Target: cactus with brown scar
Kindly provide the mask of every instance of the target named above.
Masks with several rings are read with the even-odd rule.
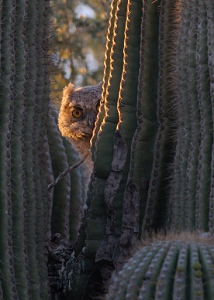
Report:
[[[41,0],[24,1],[0,0],[0,93],[1,99],[0,122],[0,273],[0,298],[5,300],[14,299],[55,299],[60,297],[64,299],[92,299],[103,293],[105,288],[109,286],[105,299],[168,299],[173,288],[173,299],[213,299],[214,291],[213,265],[214,189],[214,145],[213,141],[214,125],[214,4],[209,0],[192,0],[188,1],[172,0],[112,0],[111,13],[107,38],[101,105],[91,143],[92,156],[94,165],[87,194],[87,201],[82,221],[82,201],[85,187],[80,167],[65,176],[60,183],[48,191],[48,185],[70,165],[79,159],[71,144],[60,135],[56,122],[56,112],[50,109],[49,102],[48,43],[49,1]],[[172,231],[174,238],[159,237],[159,242],[145,243],[149,236],[163,229],[168,237]],[[183,241],[181,231],[198,231],[198,237],[186,234],[187,238]],[[50,259],[55,261],[57,279],[50,273]],[[144,243],[140,250],[133,254],[140,240]]]

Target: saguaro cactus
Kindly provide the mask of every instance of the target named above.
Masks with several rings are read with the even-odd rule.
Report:
[[[211,237],[204,237],[201,235],[181,234],[180,236],[162,237],[160,241],[153,242],[151,245],[143,247],[135,253],[131,259],[126,263],[118,274],[113,274],[108,288],[109,292],[105,296],[105,300],[116,299],[126,300],[131,299],[168,299],[172,297],[174,299],[212,299],[214,292],[213,284],[214,276],[214,249]]]
[[[105,278],[108,273],[108,269],[114,268],[116,260],[123,262],[124,256],[128,255],[132,245],[140,235],[152,165],[154,141],[157,128],[156,112],[158,69],[158,3],[153,4],[149,2],[135,1],[113,1],[108,35],[102,100],[101,107],[92,141],[94,162],[94,171],[92,175],[88,196],[88,209],[86,213],[86,239],[82,246],[83,250],[77,259],[69,262],[69,268],[72,264],[76,266],[69,281],[69,288],[71,292],[71,297],[81,297],[82,291],[80,282],[88,281],[88,274],[93,274],[90,280],[93,284],[95,274],[101,272]],[[144,150],[146,155],[142,157],[141,153],[142,145]],[[140,168],[142,161],[146,162],[144,169]],[[96,268],[94,264],[95,260],[101,267]],[[144,181],[143,188],[141,184],[141,173]],[[151,134],[148,138],[147,128]],[[151,60],[153,67],[151,71],[150,68]],[[131,141],[135,135],[135,142]],[[147,51],[143,52],[144,45]],[[146,84],[152,82],[151,86]],[[152,51],[148,50],[152,47]]]
[[[47,194],[47,186],[45,170],[47,165],[43,158],[48,107],[48,62],[47,57],[48,35],[48,19],[49,1],[8,1],[0,1],[0,94],[1,99],[0,122],[1,133],[0,142],[0,241],[1,299],[49,299],[47,266],[45,256],[45,242],[47,231],[45,214]]]
[[[177,42],[180,46],[177,53],[178,87],[179,93],[177,98],[178,116],[178,124],[176,154],[174,162],[174,173],[172,182],[170,199],[171,227],[178,229],[187,228],[191,229],[196,228],[202,230],[208,230],[213,231],[213,114],[213,109],[214,105],[213,96],[213,47],[212,49],[214,28],[212,21],[214,14],[214,5],[209,1],[190,1],[182,4],[182,17],[179,37]]]
[[[74,176],[68,173],[59,185],[48,191],[49,182],[77,159],[71,145],[59,135],[55,120],[55,112],[49,110],[47,45],[49,0],[20,1],[0,0],[0,68],[1,72],[0,91],[1,100],[0,121],[0,267],[2,275],[0,281],[0,298],[5,299],[49,299],[47,261],[45,255],[45,241],[53,234],[59,234],[66,240],[64,244],[77,241],[76,246],[66,266],[63,265],[57,276],[60,289],[63,283],[68,292],[64,297],[70,299],[89,299],[98,294],[101,284],[110,278],[112,270],[121,267],[132,254],[132,249],[138,239],[149,231],[162,229],[197,229],[213,231],[214,164],[213,127],[214,120],[213,85],[213,67],[214,5],[209,0],[173,1],[167,0],[153,1],[113,0],[108,33],[102,98],[100,110],[92,140],[92,152],[94,167],[89,186],[86,207],[81,226],[79,210],[82,204],[81,174],[77,169]],[[142,248],[131,260],[136,270],[126,264],[118,276],[121,284],[114,278],[107,297],[134,299],[138,296],[161,299],[168,295],[168,287],[173,284],[175,299],[192,297],[192,299],[213,298],[213,248],[205,240],[182,243],[178,241],[170,241]],[[127,287],[122,284],[130,274],[132,279]],[[190,287],[189,291],[181,289],[190,278]],[[142,275],[145,279],[140,291],[136,286],[140,287]],[[158,282],[156,289],[150,278]]]
[[[209,1],[198,2],[194,0],[187,3],[180,1],[119,1],[113,1],[107,44],[102,103],[92,142],[94,165],[88,196],[88,209],[85,215],[85,240],[76,252],[76,257],[70,260],[67,271],[69,288],[72,297],[82,297],[82,285],[87,281],[90,292],[96,277],[108,277],[111,270],[123,263],[131,254],[131,249],[138,238],[146,232],[161,229],[196,229],[207,230],[212,229],[213,215],[213,187],[212,176],[213,154],[213,128],[212,53],[213,7]]]
[[[1,100],[0,119],[0,224],[0,270],[1,274],[0,283],[0,298],[5,300],[14,299],[50,299],[49,279],[52,286],[60,281],[61,270],[56,274],[57,278],[48,277],[48,269],[52,270],[48,263],[47,254],[54,256],[53,244],[51,238],[56,233],[64,243],[61,247],[62,252],[57,263],[63,263],[64,256],[72,252],[72,244],[77,238],[82,212],[83,200],[86,196],[84,185],[84,177],[81,173],[81,167],[66,175],[59,184],[48,191],[48,185],[63,171],[70,165],[75,164],[79,159],[77,153],[69,142],[61,137],[57,127],[56,112],[49,107],[49,66],[50,62],[48,57],[49,33],[49,0],[17,1],[0,1],[0,96]]]
[[[53,195],[51,200],[52,204],[51,213],[51,234],[60,233],[62,237],[73,242],[76,241],[82,215],[84,202],[86,197],[85,193],[84,176],[84,169],[81,165],[78,169],[74,169],[63,177],[60,182],[53,186]],[[70,142],[61,136],[57,123],[58,114],[55,108],[51,106],[49,113],[47,131],[49,150],[53,175],[52,182],[64,171],[76,163],[81,159]]]

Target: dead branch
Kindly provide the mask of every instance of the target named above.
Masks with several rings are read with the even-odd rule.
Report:
[[[59,182],[61,181],[64,176],[65,176],[71,171],[76,168],[83,163],[90,153],[90,150],[88,150],[84,156],[83,155],[82,159],[75,164],[71,166],[61,173],[60,174],[56,179],[56,180],[48,185],[48,189],[47,189],[48,191],[53,187]]]

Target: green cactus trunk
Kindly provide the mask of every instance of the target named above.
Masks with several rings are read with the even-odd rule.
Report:
[[[211,49],[210,39],[214,29],[209,20],[214,17],[214,12],[213,8],[208,1],[191,1],[182,4],[182,16],[178,44],[181,45],[177,52],[176,64],[178,71],[178,88],[179,92],[177,97],[178,117],[177,143],[174,164],[174,173],[171,188],[170,202],[171,224],[171,228],[178,230],[187,229],[212,230],[213,224],[212,216],[213,212],[213,186],[212,181],[213,149],[213,112],[212,77],[213,70],[211,60],[213,49]]]
[[[97,278],[110,275],[110,270],[115,267],[116,263],[122,263],[130,253],[131,247],[140,236],[143,217],[145,212],[148,187],[152,166],[154,142],[157,128],[156,109],[158,73],[158,3],[152,4],[148,1],[143,6],[141,1],[119,1],[112,3],[112,12],[107,39],[112,39],[112,43],[108,43],[105,62],[106,68],[103,87],[103,96],[100,112],[92,141],[94,164],[94,169],[89,187],[88,200],[88,209],[85,215],[85,241],[80,242],[81,236],[78,242],[77,258],[71,259],[67,269],[67,278],[72,271],[72,276],[68,283],[71,298],[89,297]],[[82,286],[87,280],[92,287],[83,291]],[[139,157],[146,162],[145,167],[141,168],[141,164],[137,165]],[[145,145],[145,154],[149,155],[142,158],[141,145]],[[145,44],[147,51],[140,56],[140,52]],[[145,183],[141,187],[141,173]],[[150,71],[151,60],[154,68]],[[150,52],[149,48],[154,46],[154,50]],[[135,141],[134,146],[132,139],[135,134]],[[147,129],[151,131],[148,138]],[[147,87],[147,82],[152,84]],[[142,114],[142,106],[145,110]],[[78,252],[82,248],[82,252]]]
[[[1,45],[0,63],[1,71],[0,93],[1,97],[0,124],[1,129],[0,146],[1,159],[0,192],[0,238],[1,242],[0,249],[1,291],[1,299],[49,299],[47,264],[45,254],[45,240],[47,236],[47,226],[45,215],[47,194],[47,184],[45,170],[46,163],[43,158],[46,130],[46,125],[48,106],[49,83],[47,66],[48,22],[49,1],[1,1],[0,17],[1,21],[0,37]]]
[[[148,1],[118,1],[112,1],[112,7],[108,33],[102,98],[100,111],[92,140],[92,152],[94,163],[94,169],[90,184],[86,211],[75,257],[69,261],[67,273],[70,297],[85,299],[96,286],[96,278],[107,278],[113,269],[120,267],[131,254],[131,250],[139,238],[154,230],[166,229],[183,230],[213,230],[213,224],[213,82],[212,38],[213,34],[213,5],[208,1]],[[176,263],[176,256],[172,249],[169,259]],[[82,286],[88,282],[88,287],[83,291]],[[154,268],[154,277],[159,270]],[[161,290],[157,297],[161,299]]]
[[[179,24],[180,10],[180,1],[161,1],[160,8],[159,24],[158,45],[159,50],[158,55],[159,70],[158,77],[157,112],[158,126],[157,134],[155,139],[154,158],[151,177],[149,185],[145,216],[143,222],[143,231],[160,229],[161,227],[165,227],[168,216],[169,188],[169,181],[173,167],[172,165],[174,153],[177,119],[175,101],[177,93],[176,76],[175,62],[177,47],[177,39],[180,22]]]
[[[74,242],[76,241],[83,211],[83,207],[85,200],[84,167],[80,166],[78,169],[74,169],[65,176],[54,186],[49,190],[52,194],[51,203],[52,203],[51,212],[51,236],[58,232],[65,239]],[[58,114],[55,108],[51,106],[49,114],[47,129],[48,143],[51,165],[51,170],[50,174],[53,173],[53,177],[49,183],[50,185],[61,173],[80,160],[79,156],[70,142],[61,136],[57,124],[57,118]]]
[[[81,225],[82,207],[85,202],[84,172],[81,167],[66,175],[61,182],[48,191],[48,186],[59,174],[77,161],[78,157],[71,144],[61,137],[56,123],[57,112],[49,106],[48,60],[47,56],[48,44],[49,0],[40,0],[0,0],[0,68],[1,72],[0,91],[1,100],[0,121],[0,268],[2,275],[0,281],[0,299],[48,299],[55,296],[67,299],[91,299],[103,291],[102,284],[110,278],[112,270],[122,268],[118,275],[113,277],[106,299],[169,299],[169,287],[173,286],[173,299],[213,299],[213,246],[205,239],[180,242],[180,238],[143,247],[122,269],[124,262],[131,256],[138,239],[154,230],[167,229],[180,231],[197,229],[213,232],[214,224],[214,148],[213,144],[214,104],[214,71],[213,39],[214,33],[214,5],[210,0],[172,1],[167,0],[153,1],[113,0],[106,47],[102,101],[92,140],[92,155],[94,162],[83,219]],[[49,291],[47,258],[45,254],[45,240],[49,253],[48,265],[52,258],[62,265],[56,271],[58,289]],[[62,288],[68,289],[63,296]],[[65,268],[64,261],[69,259]]]

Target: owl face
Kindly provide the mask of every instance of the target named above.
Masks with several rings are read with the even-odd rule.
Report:
[[[59,115],[59,128],[63,136],[65,136],[70,139],[76,140],[84,140],[82,139],[90,140],[93,130],[99,107],[101,96],[102,89],[100,84],[93,86],[89,86],[78,89],[74,89],[74,85],[70,84],[63,89],[63,97]]]

